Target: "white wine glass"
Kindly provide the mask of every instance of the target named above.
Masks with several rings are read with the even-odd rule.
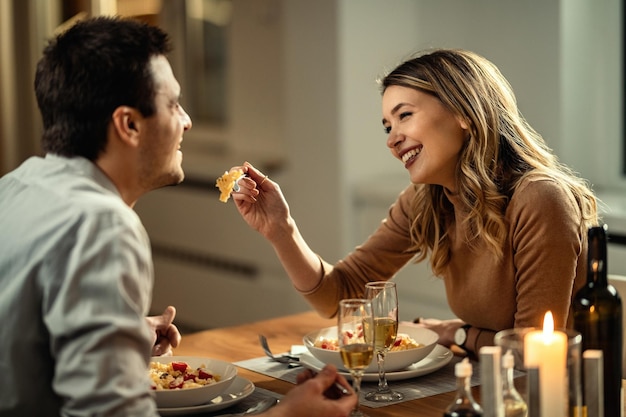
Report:
[[[365,299],[346,299],[340,301],[339,306],[337,332],[338,330],[338,343],[342,360],[344,365],[350,372],[354,391],[358,398],[360,394],[361,382],[364,371],[370,364],[374,356],[374,335],[373,316],[371,302]],[[352,417],[366,417],[368,416],[359,410],[358,400],[350,415]]]
[[[377,390],[367,393],[365,397],[367,400],[375,402],[390,402],[400,400],[404,398],[403,394],[390,389],[387,382],[384,366],[385,355],[391,348],[394,344],[397,336],[398,324],[398,303],[396,283],[391,281],[377,281],[367,283],[365,287],[365,298],[371,300],[374,317],[375,349],[378,367],[379,377],[379,381]]]

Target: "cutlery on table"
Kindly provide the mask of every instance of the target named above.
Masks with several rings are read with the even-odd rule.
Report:
[[[241,416],[254,415],[259,414],[267,410],[275,405],[279,402],[276,398],[271,397],[267,397],[262,400],[258,403],[242,413],[226,414],[221,415],[220,417],[234,417]]]
[[[266,355],[274,361],[281,363],[285,363],[291,366],[296,366],[301,365],[299,357],[285,354],[280,356],[274,355],[271,351],[268,344],[266,337],[263,335],[259,335],[259,340],[262,347]]]
[[[274,355],[269,347],[269,345],[265,336],[260,334],[259,339],[261,345],[266,355],[274,361],[287,364],[291,367],[301,366],[303,365],[300,361],[299,357],[285,354],[285,355],[278,356]],[[334,385],[335,392],[339,395],[350,395],[351,393],[347,389],[337,382]],[[310,367],[306,366],[306,368],[314,372],[314,374],[318,372]]]

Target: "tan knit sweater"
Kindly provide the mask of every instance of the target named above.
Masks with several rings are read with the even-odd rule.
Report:
[[[587,250],[586,231],[580,227],[579,209],[572,193],[556,181],[548,178],[526,180],[520,185],[508,204],[505,215],[509,227],[507,243],[503,249],[504,259],[500,261],[482,245],[472,250],[463,240],[464,232],[456,224],[462,224],[462,214],[452,197],[447,196],[455,206],[455,222],[450,225],[448,231],[451,238],[451,259],[443,275],[449,306],[458,318],[471,325],[466,346],[475,353],[483,345],[493,345],[493,337],[497,331],[515,327],[542,326],[544,314],[549,310],[553,313],[556,327],[572,327],[572,318],[570,314],[572,296],[585,283]],[[411,185],[402,192],[377,230],[361,245],[334,266],[324,262],[324,275],[319,285],[313,290],[303,294],[322,316],[334,317],[339,299],[362,296],[365,282],[390,279],[415,253],[405,252],[410,245],[409,227],[411,202],[415,194],[415,187]]]

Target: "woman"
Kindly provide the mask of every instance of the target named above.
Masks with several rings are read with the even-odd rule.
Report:
[[[299,232],[278,185],[246,162],[241,168],[248,175],[239,181],[240,191],[232,195],[242,216],[272,244],[293,284],[323,316],[334,316],[339,299],[362,295],[366,281],[388,280],[413,257],[417,263],[429,258],[433,273],[444,280],[448,302],[458,319],[442,321],[433,319],[422,320],[420,324],[438,332],[442,345],[457,344],[475,355],[481,346],[492,345],[496,331],[514,327],[541,326],[545,312],[551,310],[557,327],[571,326],[571,297],[584,283],[586,271],[586,229],[598,222],[596,199],[586,182],[557,160],[542,138],[521,116],[510,84],[490,61],[472,52],[460,50],[435,50],[404,62],[381,80],[383,125],[387,135],[387,146],[408,172],[412,184],[400,194],[377,230],[360,246],[333,267],[310,249]]]

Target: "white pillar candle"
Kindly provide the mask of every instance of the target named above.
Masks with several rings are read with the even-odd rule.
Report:
[[[545,315],[543,330],[532,331],[524,336],[524,361],[525,367],[537,367],[539,371],[540,417],[567,417],[567,371],[566,367],[567,347],[567,335],[563,332],[554,330],[554,322],[552,314],[549,310]]]

